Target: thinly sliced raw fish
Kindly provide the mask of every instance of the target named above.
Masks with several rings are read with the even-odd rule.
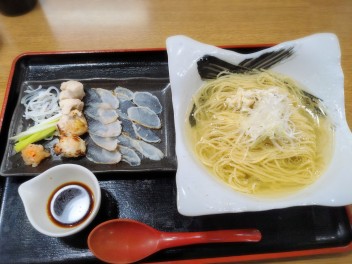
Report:
[[[118,115],[121,119],[124,119],[129,120],[127,114],[122,112],[121,109],[116,109],[116,111]]]
[[[88,123],[88,131],[90,134],[94,134],[98,136],[105,137],[115,137],[120,135],[122,130],[121,123],[119,120],[117,120],[113,122],[108,124],[104,124],[99,121],[96,120],[88,117],[87,119]]]
[[[85,94],[84,101],[86,106],[94,103],[98,103],[102,102],[100,96],[98,94],[95,90],[96,89],[85,89],[86,96]]]
[[[162,159],[164,156],[163,152],[161,150],[150,144],[140,140],[134,140],[133,143],[134,148],[144,156],[152,160],[158,161]]]
[[[101,137],[94,134],[90,134],[90,137],[93,142],[97,145],[109,151],[113,151],[117,149],[118,143],[119,142],[117,138],[118,137]]]
[[[122,118],[127,119],[128,119],[128,115],[127,112],[130,107],[135,107],[136,105],[131,101],[122,101],[120,104],[118,111],[119,111],[119,114]]]
[[[127,111],[127,112],[129,119],[137,123],[146,127],[157,129],[161,127],[161,122],[159,118],[155,112],[146,107],[130,107]]]
[[[160,142],[161,140],[152,130],[143,126],[133,123],[132,125],[134,132],[138,138],[146,142],[155,143]]]
[[[118,137],[120,147],[121,145],[124,146],[131,148],[133,148],[133,141],[134,139],[128,136],[124,133],[119,136]]]
[[[125,134],[130,137],[136,139],[138,138],[134,130],[133,125],[134,124],[131,120],[127,119],[121,119],[122,123],[122,129],[124,133]]]
[[[117,120],[119,116],[116,110],[114,109],[108,109],[105,107],[110,105],[102,103],[98,103],[96,104],[92,104],[86,107],[84,111],[85,114],[94,119],[99,121],[104,124],[108,124],[113,122]]]
[[[119,106],[119,101],[115,95],[114,95],[112,91],[100,88],[93,88],[100,97],[101,101],[110,105],[112,107],[110,108],[117,109]]]
[[[150,109],[157,114],[161,113],[162,111],[162,106],[158,98],[150,93],[148,92],[135,92],[134,94],[133,101],[135,104],[142,107],[146,107]]]
[[[87,152],[86,157],[91,161],[95,163],[102,164],[115,164],[120,162],[122,157],[122,156],[120,152],[116,150],[112,151],[109,151],[96,145],[91,139],[88,139],[87,145]]]
[[[157,161],[161,160],[164,156],[163,152],[154,146],[150,144],[140,140],[133,139],[123,134],[118,137],[118,139],[120,142],[119,144],[136,150],[144,156],[149,159]]]
[[[137,153],[132,149],[131,148],[120,145],[119,148],[120,153],[121,151],[122,156],[122,160],[129,164],[129,165],[134,166],[138,166],[141,164],[141,160]]]
[[[130,90],[126,88],[118,86],[119,87],[116,87],[114,91],[117,97],[120,101],[130,100],[134,99],[133,98],[134,93]]]

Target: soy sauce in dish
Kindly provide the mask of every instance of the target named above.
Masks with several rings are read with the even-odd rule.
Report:
[[[52,222],[61,227],[73,227],[78,225],[85,221],[91,213],[94,205],[93,192],[85,184],[78,182],[69,182],[60,186],[54,190],[49,199],[47,206],[47,211],[50,218]]]

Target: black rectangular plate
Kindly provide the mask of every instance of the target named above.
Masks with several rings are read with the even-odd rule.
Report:
[[[96,218],[86,229],[75,235],[64,238],[51,238],[37,232],[29,223],[17,191],[20,184],[26,181],[29,177],[0,177],[0,263],[98,263],[97,259],[89,251],[86,241],[89,232],[98,224],[106,220],[117,218],[130,218],[144,222],[160,230],[173,232],[211,230],[239,228],[258,228],[262,233],[262,240],[258,243],[229,243],[197,245],[164,250],[155,254],[143,261],[148,262],[207,259],[216,259],[224,257],[248,256],[265,253],[297,252],[302,250],[339,248],[350,245],[352,240],[351,226],[345,207],[324,207],[316,206],[296,207],[271,211],[228,214],[194,217],[181,216],[177,211],[175,173],[176,165],[174,169],[162,171],[157,169],[137,171],[105,171],[97,175],[102,189],[102,201],[101,208]],[[16,109],[16,104],[10,103],[17,101],[20,95],[22,83],[28,82],[47,81],[69,79],[92,79],[97,78],[107,80],[111,78],[118,79],[131,77],[168,78],[167,59],[166,51],[111,52],[72,53],[64,54],[39,54],[22,56],[16,63],[12,80],[2,128],[0,132],[0,157],[4,158],[12,115]],[[234,49],[238,52],[252,52],[258,49]]]
[[[127,59],[112,60],[113,53],[107,62],[100,58],[107,59],[105,54],[100,54],[99,59],[88,58],[95,54],[87,54],[87,58],[80,54],[71,55],[71,61],[67,61],[67,54],[52,55],[56,60],[49,55],[37,56],[24,56],[17,63],[10,91],[13,99],[9,102],[9,115],[4,116],[9,119],[10,126],[7,133],[3,127],[1,142],[6,148],[0,150],[2,154],[1,175],[6,176],[34,175],[42,172],[53,166],[63,163],[72,163],[84,166],[96,173],[118,171],[175,170],[176,166],[174,124],[172,102],[166,61],[155,61],[147,59],[143,61],[136,61]],[[86,90],[94,88],[102,88],[113,91],[118,85],[134,91],[148,91],[158,98],[163,107],[163,111],[159,115],[163,128],[155,131],[161,139],[161,143],[152,143],[164,153],[164,158],[160,161],[153,161],[143,158],[140,166],[133,167],[124,162],[111,165],[96,164],[90,161],[85,157],[74,159],[62,158],[54,154],[52,148],[48,148],[52,153],[51,157],[45,160],[37,167],[25,166],[20,153],[15,153],[13,146],[14,142],[4,139],[25,130],[34,123],[23,118],[24,107],[20,102],[25,90],[30,86],[34,88],[41,86],[45,88],[52,86],[59,88],[62,82],[72,79],[82,82]],[[42,141],[44,146],[52,146],[58,139],[50,141]]]
[[[163,171],[176,169],[175,145],[175,141],[173,111],[172,107],[165,107],[172,105],[171,96],[171,89],[168,78],[156,78],[135,77],[131,78],[126,78],[112,79],[106,78],[78,79],[83,84],[86,91],[93,88],[102,88],[108,90],[113,90],[118,86],[127,88],[134,92],[138,91],[149,92],[158,98],[163,107],[163,111],[159,115],[162,126],[160,129],[155,129],[154,132],[162,140],[158,143],[149,143],[160,149],[164,154],[164,158],[159,161],[155,161],[141,157],[141,165],[137,166],[131,166],[123,161],[116,164],[98,164],[91,161],[84,157],[74,159],[70,158],[63,158],[53,152],[53,145],[58,142],[57,136],[50,140],[42,140],[41,143],[47,150],[51,151],[51,157],[43,161],[36,167],[25,165],[20,153],[16,153],[13,147],[14,141],[8,141],[1,167],[0,175],[7,176],[13,176],[34,175],[42,172],[53,166],[64,163],[72,163],[81,165],[89,169],[95,173],[103,173],[115,171],[126,171],[131,172],[153,170],[161,170]],[[19,98],[11,122],[9,132],[9,136],[13,136],[25,130],[29,127],[33,125],[33,122],[27,120],[22,116],[26,108],[20,103],[20,99],[24,96],[24,91],[30,87],[36,88],[40,86],[45,89],[53,86],[59,88],[61,83],[68,80],[61,80],[39,81],[24,81],[21,86]],[[87,141],[88,136],[86,133],[82,138]],[[125,130],[123,123],[123,131]]]

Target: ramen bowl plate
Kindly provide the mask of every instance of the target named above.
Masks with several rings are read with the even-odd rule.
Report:
[[[332,33],[322,33],[279,44],[251,54],[243,54],[201,43],[184,36],[174,36],[167,39],[168,60],[174,112],[176,139],[176,152],[178,163],[176,178],[177,188],[177,202],[178,210],[182,215],[193,216],[266,210],[309,205],[336,206],[344,206],[352,203],[352,193],[350,187],[352,183],[352,136],[346,120],[344,102],[344,78],[340,63],[341,56],[338,38]],[[293,48],[293,56],[273,66],[272,70],[289,76],[308,89],[308,92],[322,100],[327,108],[327,113],[331,118],[335,128],[334,135],[334,148],[331,161],[326,171],[316,182],[305,188],[298,191],[282,197],[261,197],[239,193],[213,176],[199,162],[189,146],[185,126],[187,121],[191,99],[203,83],[197,69],[197,61],[205,55],[212,55],[233,64],[237,64],[245,59],[255,58],[266,52],[276,51],[281,49]]]

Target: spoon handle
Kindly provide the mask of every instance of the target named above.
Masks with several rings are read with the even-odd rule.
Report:
[[[216,231],[194,232],[161,232],[161,239],[159,244],[159,248],[163,249],[171,247],[175,247],[194,244],[215,243],[238,242],[257,242],[261,240],[261,234],[259,230],[255,229],[238,229],[234,230],[222,230]]]

